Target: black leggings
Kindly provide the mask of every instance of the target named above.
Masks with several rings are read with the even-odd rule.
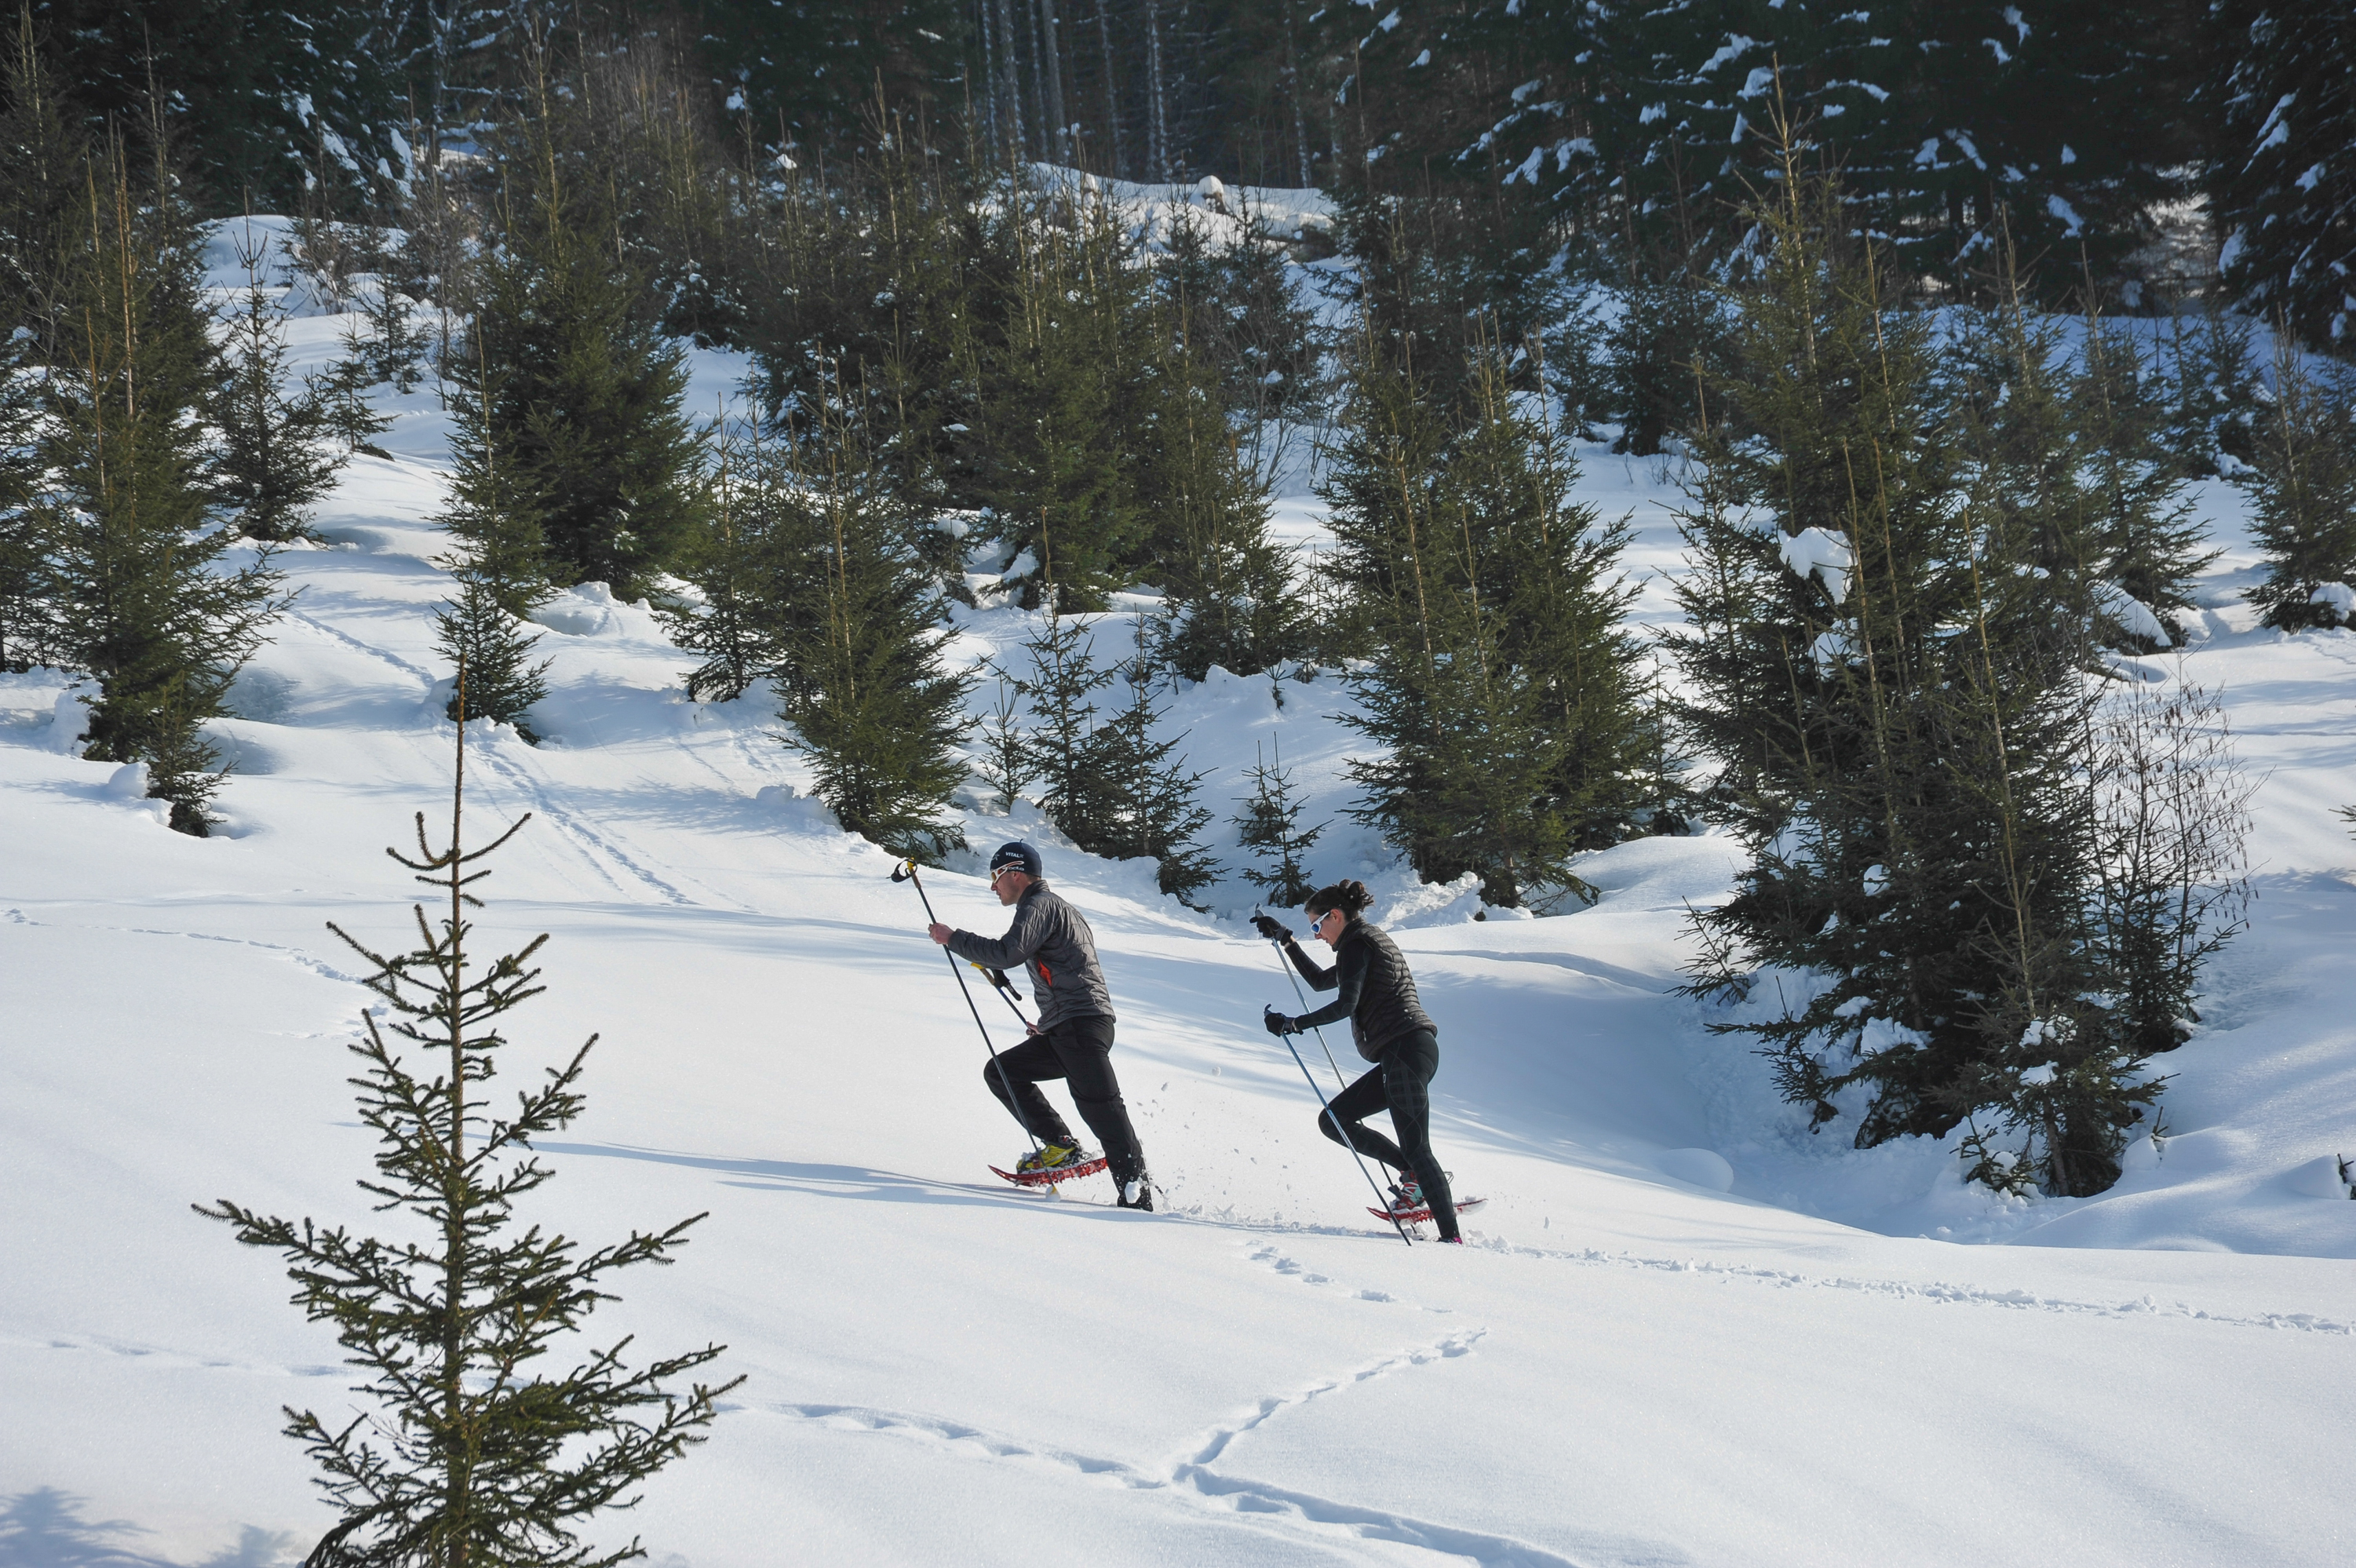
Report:
[[[1115,1182],[1123,1186],[1146,1175],[1143,1159],[1109,1060],[1115,1021],[1100,1015],[1065,1021],[1044,1034],[1033,1035],[984,1065],[985,1086],[1042,1142],[1074,1143],[1067,1125],[1035,1085],[1041,1080],[1065,1078],[1078,1112],[1104,1150]]]
[[[1458,1235],[1458,1224],[1447,1177],[1430,1147],[1428,1085],[1437,1070],[1439,1053],[1435,1033],[1420,1029],[1390,1044],[1382,1062],[1333,1097],[1319,1128],[1328,1138],[1346,1144],[1397,1171],[1412,1169],[1443,1239]],[[1397,1144],[1364,1124],[1365,1117],[1388,1110],[1398,1139]]]

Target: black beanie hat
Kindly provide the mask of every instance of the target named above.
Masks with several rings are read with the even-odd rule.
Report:
[[[994,879],[997,873],[1008,867],[1017,867],[1035,881],[1043,878],[1042,861],[1036,850],[1024,842],[1013,841],[1001,845],[991,859],[989,868]]]

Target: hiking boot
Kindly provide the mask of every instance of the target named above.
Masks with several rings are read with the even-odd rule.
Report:
[[[1151,1212],[1154,1209],[1153,1197],[1150,1180],[1141,1176],[1126,1184],[1118,1195],[1118,1207]]]
[[[1418,1180],[1411,1176],[1407,1176],[1389,1188],[1394,1197],[1389,1211],[1396,1216],[1419,1211],[1426,1207]]]
[[[1029,1174],[1049,1171],[1081,1163],[1083,1159],[1083,1148],[1076,1142],[1061,1142],[1050,1141],[1041,1148],[1024,1155],[1017,1163],[1017,1173]]]

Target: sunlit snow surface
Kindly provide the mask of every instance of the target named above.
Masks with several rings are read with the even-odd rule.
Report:
[[[2168,1060],[2167,1142],[2136,1144],[2124,1182],[2095,1200],[2004,1204],[1960,1186],[1953,1149],[1923,1141],[1860,1153],[1776,1104],[1758,1062],[1674,996],[1685,906],[1724,896],[1738,854],[1718,836],[1627,844],[1581,865],[1602,902],[1561,918],[1476,920],[1470,889],[1419,888],[1351,821],[1338,686],[1215,676],[1171,713],[1223,811],[1258,742],[1277,741],[1328,831],[1315,869],[1375,884],[1443,1033],[1435,1138],[1462,1192],[1488,1197],[1463,1250],[1406,1246],[1369,1219],[1358,1170],[1315,1133],[1308,1087],[1257,1015],[1296,1002],[1228,883],[1205,918],[1154,894],[1150,866],[1088,861],[1023,814],[969,816],[976,846],[1028,834],[1094,923],[1122,1015],[1117,1060],[1167,1212],[1118,1213],[1101,1177],[1044,1199],[994,1181],[1022,1136],[982,1090],[980,1045],[909,889],[813,804],[765,698],[696,707],[648,614],[585,592],[553,608],[546,747],[478,731],[470,743],[472,833],[536,813],[486,885],[485,940],[552,933],[508,1081],[600,1031],[584,1119],[547,1146],[561,1178],[533,1199],[550,1222],[591,1240],[709,1210],[678,1268],[641,1273],[594,1326],[650,1353],[718,1340],[745,1381],[712,1435],[603,1534],[642,1533],[658,1564],[1487,1564],[2329,1563],[2356,1552],[2345,1424],[2356,1383],[2356,1205],[2300,1191],[2299,1168],[2356,1147],[2356,854],[2332,810],[2356,799],[2356,637],[2253,630],[2239,498],[2220,485],[2200,498],[2229,546],[2186,677],[2222,687],[2259,790],[2254,926],[2217,967],[2201,1035]],[[291,1563],[328,1522],[279,1408],[349,1409],[337,1346],[289,1306],[283,1269],[187,1207],[222,1196],[283,1214],[380,1226],[353,1187],[371,1152],[345,1084],[360,966],[323,927],[400,943],[412,886],[381,847],[447,822],[450,734],[427,618],[448,582],[431,564],[447,435],[429,382],[321,512],[327,543],[284,558],[303,595],[241,687],[221,837],[175,836],[109,768],[75,759],[53,675],[0,683],[0,769],[10,848],[0,866],[0,1172],[8,1216],[0,1316],[0,1565]],[[1667,619],[1674,489],[1659,467],[1585,451],[1582,495],[1634,515],[1644,621]],[[988,931],[1002,919],[969,865],[926,878],[943,918]],[[1020,616],[960,612],[959,653],[1019,660]],[[331,356],[340,322],[316,314],[292,324],[305,363]],[[703,356],[695,395],[712,407],[743,367]],[[1280,508],[1290,537],[1314,539],[1313,500]]]

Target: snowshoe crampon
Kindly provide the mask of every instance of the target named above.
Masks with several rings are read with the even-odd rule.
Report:
[[[1422,1223],[1432,1219],[1432,1209],[1427,1205],[1418,1208],[1401,1210],[1369,1208],[1368,1212],[1376,1218],[1406,1224]],[[1461,1216],[1482,1207],[1486,1202],[1484,1197],[1474,1197],[1455,1200],[1454,1207],[1456,1213]]]
[[[1035,1171],[1012,1172],[992,1165],[989,1167],[993,1174],[1013,1184],[1027,1187],[1050,1187],[1106,1170],[1108,1162],[1104,1155],[1097,1153],[1084,1155],[1065,1164]]]

